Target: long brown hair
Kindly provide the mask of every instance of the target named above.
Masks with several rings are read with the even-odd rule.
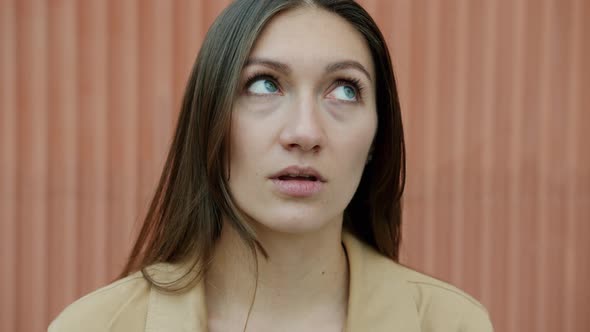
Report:
[[[200,279],[206,271],[215,244],[221,233],[222,218],[226,218],[252,250],[261,249],[247,219],[236,205],[230,193],[226,177],[230,149],[228,142],[232,107],[242,69],[258,36],[267,22],[280,12],[302,6],[312,6],[335,13],[349,22],[363,35],[371,52],[376,74],[376,107],[378,115],[378,126],[373,146],[372,160],[365,168],[359,187],[345,211],[345,227],[359,238],[393,260],[398,261],[401,236],[402,195],[405,181],[405,153],[403,129],[396,85],[389,53],[384,39],[376,24],[364,9],[351,0],[237,0],[225,9],[209,29],[188,80],[174,136],[159,183],[139,234],[121,277],[140,270],[149,281],[157,287],[164,287],[144,271],[150,265],[163,262],[171,263],[190,262],[191,283]]]

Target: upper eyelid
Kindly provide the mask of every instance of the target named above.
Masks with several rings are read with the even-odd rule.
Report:
[[[336,83],[336,87],[345,86],[351,86],[355,89],[358,94],[358,100],[363,99],[363,92],[365,88],[365,87],[360,80],[356,79],[346,78],[340,78],[342,79],[338,79],[334,82]]]
[[[355,79],[351,78],[341,78],[335,80],[334,83],[337,83],[338,86],[349,85],[353,86],[354,87],[359,90],[359,91],[364,89],[364,85],[362,84],[360,80]]]
[[[260,80],[263,79],[268,79],[272,81],[280,87],[281,85],[278,78],[275,76],[271,74],[267,73],[256,73],[249,76],[247,76],[245,80],[244,87],[246,89],[255,82]]]

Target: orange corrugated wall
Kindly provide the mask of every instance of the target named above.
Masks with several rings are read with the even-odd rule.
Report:
[[[396,68],[405,120],[408,155],[408,183],[405,201],[404,262],[462,287],[488,306],[497,331],[578,332],[590,330],[590,45],[590,2],[583,0],[508,0],[486,1],[452,0],[366,0],[360,2],[374,15],[388,40]],[[207,27],[228,1],[153,1],[0,0],[0,295],[0,331],[43,331],[51,319],[75,298],[111,281],[121,268],[158,177],[172,132],[184,84]]]

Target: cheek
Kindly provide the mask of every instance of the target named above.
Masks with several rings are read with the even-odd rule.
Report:
[[[372,116],[364,121],[359,121],[359,126],[350,131],[349,135],[343,137],[347,137],[346,147],[349,151],[351,157],[358,161],[355,165],[359,165],[364,166],[366,161],[367,154],[368,154],[372,145],[374,137],[375,137],[377,124],[376,117]]]
[[[337,161],[335,165],[336,169],[340,168],[343,183],[355,190],[360,180],[367,162],[367,157],[371,147],[376,130],[376,120],[371,119],[360,123],[363,124],[350,130],[346,135],[341,135],[341,140],[339,146],[339,155],[336,159]]]
[[[246,117],[233,116],[230,135],[230,166],[231,174],[246,176],[247,179],[252,179],[260,173],[258,169],[265,154],[265,149],[267,148],[269,139],[267,130],[260,125],[260,121]]]
[[[244,132],[242,124],[238,120],[233,120],[232,123],[230,137],[230,169],[232,174],[240,173],[244,171],[245,164],[247,161],[245,150],[248,145],[248,136]]]

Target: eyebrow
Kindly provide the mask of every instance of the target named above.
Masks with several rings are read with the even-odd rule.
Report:
[[[276,61],[267,59],[259,58],[249,58],[246,63],[245,66],[256,65],[260,65],[268,67],[284,74],[290,74],[291,72],[291,68],[286,64]]]
[[[328,64],[325,68],[325,73],[331,73],[342,70],[349,69],[355,69],[361,72],[372,82],[371,76],[366,68],[362,64],[357,61],[351,60],[346,60]],[[289,65],[276,61],[268,59],[260,58],[249,58],[244,66],[255,65],[260,65],[268,67],[284,74],[290,74],[292,70]]]
[[[341,70],[350,69],[355,69],[362,72],[369,80],[370,81],[372,81],[371,76],[364,66],[358,62],[353,60],[349,60],[345,61],[342,61],[330,64],[326,67],[325,71],[326,73],[330,73]]]

